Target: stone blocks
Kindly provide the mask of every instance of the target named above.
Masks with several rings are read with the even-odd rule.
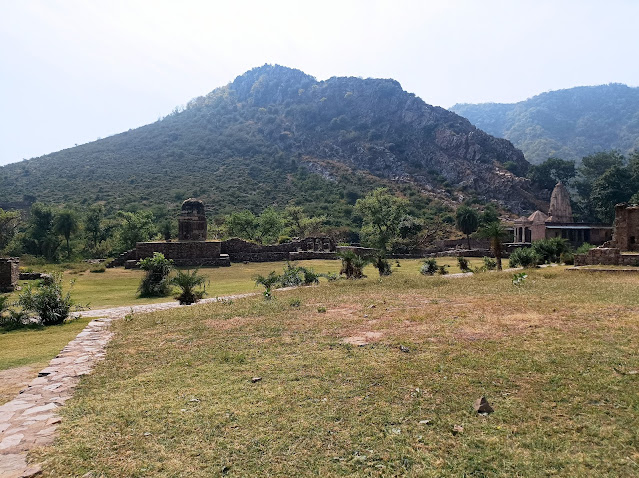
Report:
[[[0,258],[0,292],[11,292],[16,289],[19,278],[19,259],[15,258]]]

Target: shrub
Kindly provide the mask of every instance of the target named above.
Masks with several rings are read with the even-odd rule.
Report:
[[[390,262],[380,255],[375,258],[374,265],[378,270],[380,277],[385,276],[389,276],[392,272]]]
[[[27,313],[35,313],[39,318],[41,323],[46,326],[60,324],[69,317],[70,312],[73,302],[70,295],[70,291],[64,294],[62,290],[62,276],[60,273],[52,275],[52,280],[45,282],[40,281],[35,288],[30,284],[26,285],[23,292],[19,296],[17,304]]]
[[[102,273],[106,272],[106,266],[102,263],[103,264],[99,264],[91,268],[90,271],[92,273]]]
[[[470,267],[469,262],[465,257],[459,256],[458,258],[457,256],[458,265],[461,271],[464,272],[472,272],[472,270]]]
[[[290,299],[289,304],[290,307],[300,307],[301,303],[301,299],[297,298],[292,298],[294,299]]]
[[[509,267],[518,267],[529,268],[536,267],[540,261],[539,257],[535,251],[531,248],[518,248],[510,255],[509,262]]]
[[[282,235],[278,237],[278,244],[281,244],[291,242],[291,237],[286,235]]]
[[[168,277],[173,267],[173,261],[166,259],[163,254],[155,252],[152,257],[143,259],[139,263],[140,268],[146,271],[145,277],[142,280],[138,289],[140,297],[162,297],[170,294],[170,282]]]
[[[271,294],[272,287],[276,285],[281,282],[281,277],[276,274],[275,271],[271,271],[268,276],[265,277],[259,274],[254,278],[256,286],[261,284],[265,289],[263,293],[265,299],[269,301],[272,297],[272,292]]]
[[[280,285],[283,287],[294,287],[302,285],[310,285],[319,283],[320,274],[314,272],[311,268],[307,268],[293,265],[287,262],[287,264],[280,278]]]
[[[596,246],[593,245],[586,242],[587,243],[584,243],[576,249],[575,254],[584,254],[588,252],[591,249],[595,248]]]
[[[558,237],[555,238],[545,239],[532,242],[532,248],[540,259],[540,263],[549,263],[558,262],[562,253],[570,251],[570,246],[566,240]]]
[[[561,262],[567,265],[574,265],[574,254],[571,252],[562,252],[560,256],[560,262]]]
[[[440,275],[444,275],[448,274],[448,270],[446,269],[450,266],[446,265],[445,265],[438,266],[437,271],[437,273]]]
[[[281,276],[279,276],[280,284],[281,287],[293,287],[300,286],[303,282],[303,278],[300,273],[300,268],[287,262],[287,263]]]
[[[435,258],[430,258],[425,260],[420,269],[420,273],[423,275],[433,275],[437,272],[438,268],[438,266]]]
[[[206,290],[196,290],[197,288],[205,285],[206,281],[206,277],[198,274],[198,268],[193,271],[187,271],[185,272],[178,270],[176,274],[169,282],[172,285],[179,287],[181,291],[181,293],[175,297],[179,302],[179,303],[188,305],[198,302],[206,294]]]
[[[361,256],[356,254],[353,251],[348,250],[344,251],[340,251],[337,255],[342,261],[342,267],[340,271],[340,275],[345,275],[347,279],[359,279],[365,277],[363,270],[365,266],[371,262],[370,258]]]
[[[326,313],[327,309],[325,308],[327,307],[321,306],[317,308],[317,312],[320,313]]]
[[[497,267],[497,262],[496,260],[489,257],[483,257],[484,266],[485,270],[495,270]]]

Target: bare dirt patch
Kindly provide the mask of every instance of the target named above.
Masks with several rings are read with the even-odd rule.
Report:
[[[374,342],[378,342],[383,336],[383,332],[377,332],[367,331],[369,332],[364,332],[359,335],[356,335],[344,338],[343,341],[345,343],[357,346],[364,346]]]
[[[43,368],[42,364],[37,364],[11,368],[0,371],[0,405],[12,400],[20,390],[24,388],[36,377],[39,370]]]

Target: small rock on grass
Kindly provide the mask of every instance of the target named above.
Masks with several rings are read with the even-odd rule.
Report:
[[[400,345],[399,348],[401,352],[408,353],[410,352],[410,349],[407,347],[403,345]]]
[[[482,396],[475,401],[474,406],[475,411],[480,414],[489,414],[493,412],[494,412],[494,410],[484,396]]]
[[[454,425],[452,431],[453,435],[457,435],[463,433],[464,429],[463,426],[459,425]]]
[[[253,377],[251,380],[252,383],[254,383],[258,382],[262,380],[262,377]]]

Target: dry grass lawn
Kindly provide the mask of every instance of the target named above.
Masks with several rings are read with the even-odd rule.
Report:
[[[512,286],[510,273],[494,273],[454,279],[397,274],[388,278],[324,283],[320,286],[280,292],[269,303],[259,297],[137,316],[116,323],[107,358],[83,381],[74,398],[66,404],[58,442],[35,455],[45,461],[45,476],[177,477],[244,476],[629,476],[639,476],[639,279],[632,276],[573,274],[557,268],[532,271],[521,287]],[[474,413],[472,403],[484,394],[496,411],[485,418]],[[347,343],[354,337],[362,338],[363,346]]]

